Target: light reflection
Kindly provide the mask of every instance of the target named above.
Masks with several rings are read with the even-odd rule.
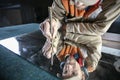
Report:
[[[19,46],[19,44],[15,37],[11,37],[13,38],[9,38],[2,40],[0,40],[0,44],[5,47],[17,54],[20,55]]]

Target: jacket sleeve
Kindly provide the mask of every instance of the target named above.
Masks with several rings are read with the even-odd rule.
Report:
[[[117,18],[120,16],[120,0],[104,0],[102,6],[103,10],[97,17],[93,22],[85,22],[71,23],[67,23],[66,26],[66,32],[70,32],[75,33],[89,35],[101,35],[105,33],[109,28],[111,25],[116,19]]]
[[[62,4],[61,0],[54,0],[53,5],[52,3],[53,16],[54,19],[58,19],[61,23],[63,20],[66,12],[65,9]]]

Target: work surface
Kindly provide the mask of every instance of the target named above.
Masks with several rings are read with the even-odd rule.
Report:
[[[58,78],[52,75],[48,72],[47,72],[44,70],[35,65],[32,64],[24,58],[19,56],[15,54],[14,53],[14,52],[9,50],[9,49],[6,48],[1,45],[0,46],[0,79],[3,80],[58,80]],[[32,24],[27,24],[19,25],[11,26],[0,28],[0,33],[1,31],[0,37],[0,41],[5,39],[13,37],[19,35],[27,34],[33,32],[37,30],[39,30],[39,24],[35,23],[30,23]],[[10,46],[13,47],[11,46],[15,44],[14,40],[13,39],[12,42]]]
[[[38,24],[35,24],[35,26],[33,26],[37,28],[31,28],[34,30],[28,30],[28,26],[27,29],[27,31],[25,26],[21,28],[17,28],[18,32],[16,32],[14,29],[16,28],[11,29],[7,29],[8,31],[12,30],[10,31],[15,32],[20,34],[14,35],[11,35],[14,33],[8,34],[11,36],[7,36],[7,35],[2,37],[0,42],[0,64],[0,75],[1,75],[3,79],[1,80],[56,80],[59,78],[56,78],[54,72],[51,72],[49,69],[50,64],[50,60],[48,60],[44,57],[42,56],[41,49],[44,44],[45,40],[45,38],[40,31],[38,27]],[[113,65],[113,64],[116,60],[118,57],[111,55],[102,53],[102,55],[103,55],[95,72],[91,73],[90,72],[90,76],[89,80],[119,80],[119,78],[120,74],[116,71]],[[9,44],[7,49],[6,46],[2,44],[4,43],[6,44]],[[16,46],[17,47],[12,47],[12,46]],[[20,33],[19,30],[20,32],[21,30],[21,35]],[[22,31],[23,29],[23,33]],[[25,31],[26,29],[26,33]],[[55,68],[54,70],[56,70]],[[4,39],[5,38],[7,39]],[[13,42],[10,42],[11,41]],[[1,42],[4,42],[2,43]]]

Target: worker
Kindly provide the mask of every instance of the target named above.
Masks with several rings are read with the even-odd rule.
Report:
[[[51,58],[51,53],[54,53],[61,62],[65,60],[64,59],[68,54],[71,56],[71,54],[79,54],[79,58],[82,58],[83,63],[86,68],[87,72],[93,72],[96,68],[101,57],[102,38],[101,37],[110,27],[113,22],[119,17],[120,13],[120,0],[54,0],[52,6],[52,16],[53,14],[52,21],[52,26],[53,32],[50,31],[50,21],[48,18],[43,22],[40,25],[40,29],[45,37],[46,37],[46,40],[45,44],[42,49],[43,53],[43,55],[49,59]],[[53,44],[54,46],[52,50],[51,44],[52,40],[54,42]],[[73,50],[69,53],[68,52],[72,49]],[[73,52],[77,49],[76,53]],[[63,67],[63,71],[64,73],[64,69]]]

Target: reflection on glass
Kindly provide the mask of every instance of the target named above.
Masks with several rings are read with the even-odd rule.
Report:
[[[10,50],[19,55],[20,55],[19,46],[19,44],[15,37],[10,38],[6,39],[0,41],[0,44]]]

